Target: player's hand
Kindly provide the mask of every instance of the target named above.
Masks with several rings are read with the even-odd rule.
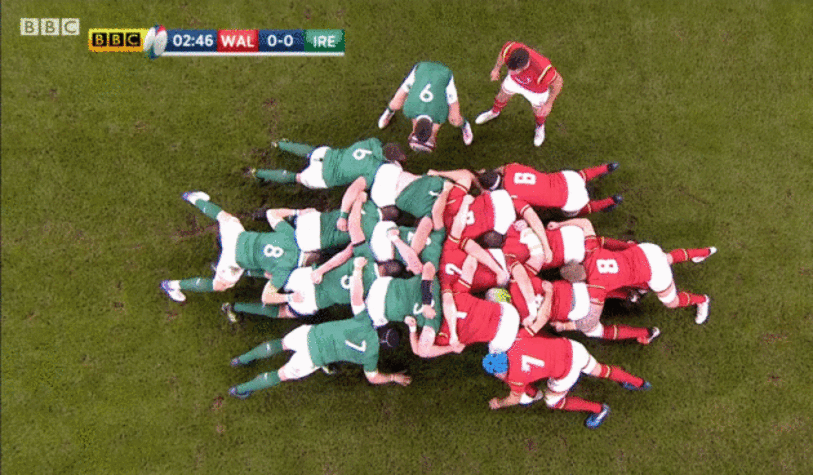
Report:
[[[407,386],[411,383],[412,379],[410,376],[404,374],[396,373],[397,374],[393,374],[393,381],[398,384],[402,386]]]
[[[427,305],[423,305],[422,310],[423,315],[428,319],[434,319],[436,315],[436,313],[435,309],[431,306]]]
[[[555,230],[560,228],[561,227],[561,223],[553,221],[552,221],[548,223],[547,228],[549,230]]]
[[[469,205],[473,202],[475,198],[471,195],[470,194],[466,194],[462,199],[462,204],[465,205]]]
[[[552,262],[553,260],[553,254],[552,250],[548,247],[543,247],[543,264],[548,264]]]
[[[499,80],[500,76],[500,68],[495,68],[491,70],[490,77],[491,81],[495,81]]]
[[[304,297],[302,293],[298,292],[293,292],[295,293],[290,294],[290,301],[294,303],[300,303],[304,302]]]
[[[426,172],[427,177],[428,176],[435,176],[439,173],[436,170],[432,169],[431,169]]]
[[[419,261],[416,262],[416,261],[412,259],[408,259],[409,263],[407,266],[407,270],[416,275],[420,275],[422,272],[423,268]]]
[[[492,398],[489,402],[489,408],[493,410],[501,408],[500,398]]]
[[[530,316],[524,318],[522,322],[523,327],[530,333],[532,334],[532,335],[536,333],[533,329],[533,325],[536,319],[534,315],[528,315]]]
[[[507,271],[500,269],[499,273],[496,275],[497,281],[497,283],[499,287],[503,287],[507,286],[510,280],[510,275]]]
[[[358,257],[354,259],[353,264],[355,269],[360,269],[364,267],[368,262],[366,258],[364,257]]]
[[[455,353],[458,354],[462,353],[465,348],[465,345],[461,343],[459,341],[453,344],[449,343]]]
[[[541,288],[543,292],[547,293],[552,291],[553,289],[553,285],[550,281],[544,280],[543,280],[541,284]]]
[[[311,275],[311,279],[313,284],[317,285],[321,283],[323,279],[323,277],[321,273],[317,271],[313,271]]]
[[[362,191],[358,196],[357,199],[361,204],[363,204],[367,201],[368,197],[368,195],[367,193]]]
[[[404,323],[407,325],[411,332],[412,332],[416,331],[417,327],[417,320],[412,316],[408,316],[404,319]]]
[[[567,331],[566,324],[566,322],[553,321],[549,324],[558,332],[560,332]]]
[[[337,220],[336,228],[337,226],[337,230],[344,232],[347,232],[348,229],[347,218],[341,217]]]
[[[387,231],[387,237],[388,237],[390,241],[395,241],[395,240],[400,238],[399,231],[397,228],[393,227]]]

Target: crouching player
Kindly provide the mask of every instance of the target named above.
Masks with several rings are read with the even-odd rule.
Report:
[[[581,373],[614,381],[622,385],[626,390],[647,390],[651,388],[650,384],[641,378],[628,373],[621,368],[600,363],[591,355],[581,343],[564,338],[554,338],[546,336],[533,336],[522,328],[512,346],[506,353],[490,353],[483,358],[482,363],[486,371],[509,385],[511,392],[506,398],[494,398],[489,401],[490,409],[496,409],[521,404],[529,404],[544,397],[546,405],[552,409],[590,413],[584,424],[589,428],[595,429],[603,423],[610,411],[609,405],[590,401],[574,396],[568,396],[568,392],[576,383]],[[542,396],[533,383],[547,378],[547,388]]]
[[[413,126],[408,141],[411,149],[422,152],[432,152],[435,147],[437,134],[442,124],[447,121],[456,127],[461,128],[464,144],[469,145],[474,141],[470,124],[461,114],[453,75],[450,69],[440,62],[418,62],[413,68],[395,94],[378,121],[378,126],[382,129],[387,126],[397,110],[403,109],[404,115],[411,119]]]
[[[294,353],[288,362],[277,371],[266,372],[248,382],[231,387],[228,394],[239,399],[246,399],[255,391],[272,387],[283,381],[304,378],[318,369],[331,363],[344,361],[362,365],[367,379],[371,384],[385,384],[393,382],[405,386],[410,384],[411,377],[401,374],[388,374],[380,373],[377,368],[380,344],[378,333],[371,325],[364,303],[362,285],[362,269],[365,263],[363,259],[359,259],[356,263],[351,284],[351,303],[355,316],[351,319],[329,322],[316,325],[304,325],[297,328],[283,338],[266,342],[248,352],[233,359],[230,365],[237,367],[247,365],[258,359],[271,357],[281,351],[293,351]]]

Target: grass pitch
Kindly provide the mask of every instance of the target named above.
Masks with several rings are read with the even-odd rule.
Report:
[[[813,65],[813,5],[799,1],[479,2],[473,1],[95,2],[4,1],[2,10],[2,465],[4,473],[528,473],[543,470],[553,473],[810,473],[813,469],[811,378],[813,251],[811,244]],[[711,317],[705,326],[694,325],[692,310],[667,310],[650,295],[636,314],[613,313],[608,320],[660,327],[664,334],[651,346],[585,342],[598,360],[623,366],[653,382],[649,393],[628,393],[606,381],[581,380],[574,393],[611,404],[613,414],[597,432],[583,428],[583,415],[549,411],[543,406],[489,411],[487,400],[507,390],[478,367],[483,347],[426,362],[410,357],[404,348],[382,360],[384,370],[406,369],[415,379],[410,387],[371,387],[355,367],[331,378],[320,373],[237,401],[226,397],[228,387],[285,362],[284,355],[239,371],[227,366],[230,358],[292,329],[298,322],[254,320],[232,329],[218,313],[220,302],[257,298],[260,288],[247,282],[227,294],[193,295],[180,307],[158,291],[159,280],[206,274],[217,254],[215,225],[179,198],[183,191],[202,188],[227,210],[244,216],[262,205],[337,206],[339,192],[314,192],[295,187],[259,188],[240,175],[245,166],[302,168],[302,161],[274,152],[269,143],[280,138],[342,147],[369,135],[405,143],[409,125],[401,116],[384,132],[376,128],[377,117],[414,61],[442,60],[454,71],[463,113],[471,121],[491,104],[498,85],[487,78],[501,44],[508,39],[526,42],[550,58],[565,80],[549,120],[546,144],[534,149],[532,112],[522,98],[514,98],[497,121],[474,127],[475,144],[465,148],[456,129],[444,126],[434,155],[413,157],[409,169],[487,167],[517,160],[550,171],[616,161],[623,167],[597,185],[598,194],[624,193],[625,201],[614,213],[594,217],[598,232],[658,243],[665,249],[715,245],[721,251],[703,264],[675,266],[678,286],[712,295]],[[162,58],[151,62],[136,54],[88,53],[88,27],[149,27],[157,22],[171,28],[344,28],[348,53],[342,58]],[[20,37],[19,18],[81,18],[80,37]]]

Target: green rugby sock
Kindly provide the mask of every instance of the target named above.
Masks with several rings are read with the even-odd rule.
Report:
[[[269,169],[258,169],[256,172],[256,177],[265,181],[269,181],[279,183],[296,183],[296,173],[285,170]]]
[[[234,304],[234,311],[238,312],[264,316],[270,318],[278,318],[279,310],[279,305],[264,305],[261,303],[245,303],[239,302]]]
[[[277,371],[272,371],[270,372],[264,373],[258,376],[254,379],[250,381],[237,386],[237,391],[241,393],[248,391],[255,391],[272,387],[276,385],[280,382],[280,379]]]
[[[281,352],[283,348],[281,339],[276,339],[265,342],[246,353],[238,357],[241,363],[245,364],[258,359],[268,358],[276,354]]]
[[[278,149],[297,155],[301,157],[305,157],[316,148],[310,145],[284,141],[278,142]]]
[[[193,205],[198,208],[204,214],[214,220],[216,220],[218,214],[223,210],[219,206],[209,201],[198,199]]]
[[[206,278],[198,277],[196,278],[185,279],[179,281],[179,286],[181,290],[197,292],[214,292],[213,285],[213,278]]]

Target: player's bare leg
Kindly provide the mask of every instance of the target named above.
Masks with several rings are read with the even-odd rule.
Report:
[[[501,88],[500,92],[496,96],[493,105],[491,109],[482,113],[475,119],[475,123],[479,125],[483,124],[499,116],[501,112],[513,95],[513,94]]]

